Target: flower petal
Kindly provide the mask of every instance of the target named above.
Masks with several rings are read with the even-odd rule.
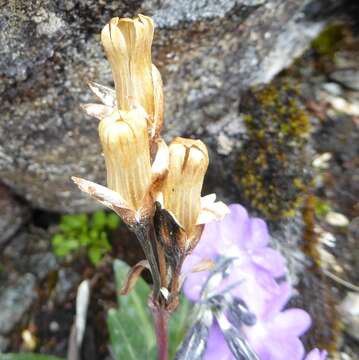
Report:
[[[327,356],[327,352],[325,350],[321,351],[319,349],[315,348],[316,349],[311,350],[306,356],[304,360],[325,360]]]
[[[311,323],[311,319],[308,313],[302,309],[296,308],[292,308],[279,313],[271,322],[270,327],[277,335],[281,333],[286,336],[300,336],[310,327]]]
[[[269,337],[259,339],[261,340],[256,342],[256,344],[252,346],[256,352],[261,360],[302,360],[304,353],[304,349],[303,345],[299,339],[297,338],[279,337],[281,338],[267,336]]]
[[[233,269],[230,278],[234,278],[237,282],[241,281],[239,285],[232,290],[232,294],[243,300],[248,307],[250,311],[254,313],[259,318],[266,314],[268,308],[268,304],[271,304],[273,300],[277,298],[280,291],[280,288],[274,279],[264,271],[259,270],[252,266],[248,265],[239,269]]]
[[[220,201],[218,202],[214,202],[215,199],[215,194],[210,194],[203,198],[201,198],[201,208],[199,216],[198,216],[196,225],[205,224],[214,220],[222,220],[230,211],[228,207],[224,203]],[[213,199],[213,195],[214,195],[214,199]]]
[[[169,160],[169,152],[168,147],[164,140],[162,139],[158,139],[157,144],[157,152],[151,169],[154,177],[160,177],[165,175],[168,170]]]
[[[199,256],[195,254],[190,254],[192,255],[187,256],[184,261],[182,266],[181,271],[182,274],[191,273],[191,270],[202,261],[202,257]]]
[[[269,234],[268,229],[266,224],[263,219],[257,218],[251,218],[250,221],[250,235],[249,240],[246,244],[247,249],[257,249],[263,247],[267,245],[269,241]]]
[[[208,339],[206,351],[203,360],[233,360],[235,359],[232,354],[227,345],[223,335],[217,324],[216,324],[211,327]]]
[[[153,121],[151,125],[150,137],[154,139],[158,138],[161,130],[163,126],[163,115],[164,109],[163,90],[163,86],[160,72],[153,63],[151,69],[153,86],[154,106]]]
[[[183,287],[185,293],[188,298],[193,301],[198,301],[200,297],[200,295],[202,288],[206,281],[208,277],[209,273],[208,271],[202,271],[204,272],[194,273],[187,277]]]
[[[248,214],[244,207],[238,204],[233,204],[229,206],[230,212],[220,223],[221,242],[225,241],[225,244],[222,243],[221,250],[228,248],[228,244],[231,243],[241,248],[245,248],[247,242],[250,241],[249,230],[250,232],[250,221],[248,217]]]
[[[205,225],[201,238],[197,245],[194,249],[193,254],[200,256],[202,259],[206,258],[214,260],[219,253],[218,252],[217,246],[222,240],[220,237],[220,222],[214,221]]]
[[[278,287],[278,291],[276,295],[268,301],[266,305],[266,309],[264,310],[263,314],[265,314],[265,319],[268,320],[275,317],[284,307],[287,303],[291,297],[292,289],[289,283],[285,282],[282,282]]]
[[[252,262],[253,262],[264,270],[268,272],[274,277],[279,277],[284,275],[286,271],[285,260],[283,256],[277,251],[268,247],[266,247],[255,251],[254,252],[251,257]]]

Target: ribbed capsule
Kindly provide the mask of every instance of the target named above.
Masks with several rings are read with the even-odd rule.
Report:
[[[108,187],[120,194],[123,198],[133,210],[137,210],[143,205],[143,201],[149,189],[151,178],[151,167],[149,145],[149,139],[147,125],[146,115],[142,109],[134,109],[136,110],[115,112],[110,116],[102,120],[99,125],[99,133],[107,168],[107,179]]]
[[[201,192],[204,178],[208,165],[208,154],[207,149],[202,141],[176,137],[169,146],[170,159],[169,160],[169,171],[163,186],[163,202],[164,208],[170,211],[175,217],[188,236],[195,230],[196,224],[201,208]]]
[[[162,127],[163,117],[163,93],[161,77],[158,71],[152,63],[151,56],[151,49],[154,31],[154,24],[152,19],[146,16],[140,15],[134,19],[126,18],[112,18],[110,22],[103,28],[101,35],[101,39],[111,66],[116,90],[117,105],[118,109],[128,111],[138,105],[142,106],[148,115],[153,129],[157,129],[159,123]],[[150,137],[155,137],[152,133]]]

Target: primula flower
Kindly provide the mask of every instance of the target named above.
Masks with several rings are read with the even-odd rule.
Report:
[[[230,213],[221,221],[214,221],[206,225],[199,243],[192,254],[186,260],[183,266],[183,272],[190,272],[193,266],[204,259],[216,260],[219,256],[233,257],[237,258],[229,276],[223,283],[219,291],[226,287],[236,284],[231,293],[246,302],[250,302],[252,311],[257,314],[263,311],[266,303],[279,292],[278,283],[273,279],[285,275],[285,260],[278,252],[268,247],[269,235],[267,227],[264,221],[258,218],[250,218],[245,208],[238,204],[229,205]],[[201,289],[207,278],[209,272],[200,272],[189,275],[184,285],[184,289],[188,297],[195,301],[199,299]]]
[[[193,254],[186,259],[183,270],[188,274],[184,287],[185,293],[189,298],[196,301],[202,299],[201,291],[210,272],[190,273],[192,267],[204,258],[215,260],[220,256],[224,256],[236,259],[228,276],[216,290],[217,294],[229,289],[231,295],[244,301],[248,308],[256,317],[256,323],[250,326],[244,324],[238,329],[261,360],[302,360],[304,355],[304,348],[299,338],[309,327],[311,321],[309,316],[304,310],[295,308],[283,310],[291,295],[291,288],[287,282],[279,282],[275,280],[284,276],[286,271],[284,259],[280,253],[268,247],[269,237],[267,226],[263,220],[249,217],[245,209],[241,205],[235,204],[229,206],[231,213],[221,221],[213,222],[206,225],[199,243]],[[211,328],[204,360],[218,359],[229,360],[235,359],[226,344],[224,337],[216,322]]]
[[[304,355],[304,348],[299,338],[309,328],[311,321],[309,314],[302,309],[294,308],[283,310],[291,295],[291,289],[288,283],[285,282],[279,285],[280,290],[276,297],[267,305],[265,311],[259,316],[257,316],[257,321],[255,325],[251,326],[243,326],[242,330],[252,347],[261,360],[301,360]],[[247,305],[251,308],[250,304]]]
[[[306,356],[304,360],[325,360],[327,357],[327,352],[323,350],[320,350],[316,348],[312,350],[306,355]]]

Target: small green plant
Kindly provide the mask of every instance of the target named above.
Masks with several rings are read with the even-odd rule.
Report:
[[[89,259],[93,265],[97,265],[103,259],[104,255],[112,249],[108,239],[108,230],[114,230],[119,224],[119,217],[113,213],[107,214],[102,209],[90,215],[84,214],[66,215],[62,216],[59,226],[60,231],[53,236],[52,241],[53,250],[56,256],[60,258],[63,258],[72,253],[76,253],[82,250],[85,250]]]
[[[332,209],[329,202],[321,199],[317,197],[315,199],[315,205],[314,211],[315,209],[315,214],[320,218],[322,218],[326,216]]]

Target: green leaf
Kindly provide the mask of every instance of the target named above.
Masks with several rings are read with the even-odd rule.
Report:
[[[321,199],[319,198],[315,198],[315,202],[314,206],[315,212],[318,217],[324,217],[331,211],[331,207],[329,202]]]
[[[53,243],[54,248],[54,252],[56,256],[61,257],[67,256],[67,255],[76,250],[80,247],[80,245],[77,239],[67,239],[63,238],[62,242],[57,243]]]
[[[100,235],[100,233],[98,229],[91,229],[88,233],[90,240],[91,238],[91,243],[95,242],[99,239]]]
[[[109,213],[107,217],[107,225],[110,230],[114,230],[115,229],[119,226],[120,220],[119,216],[118,215],[114,213]]]
[[[62,216],[60,225],[58,226],[65,232],[67,232],[73,230],[78,230],[87,227],[88,221],[88,216],[85,214],[79,214],[77,215],[66,215]]]
[[[169,354],[170,354],[169,358],[173,359],[181,343],[185,336],[187,330],[190,323],[189,315],[193,307],[191,302],[181,293],[179,306],[170,318],[169,325]]]
[[[24,353],[12,354],[8,353],[10,354],[0,354],[0,360],[65,360],[64,358],[54,357],[54,356],[38,354],[30,353]]]
[[[156,341],[152,322],[152,318],[148,306],[148,298],[150,293],[150,289],[143,279],[140,278],[128,296],[118,296],[118,301],[119,305],[118,309],[111,309],[108,313],[107,321],[111,340],[112,348],[117,360],[155,359],[149,354],[153,353]],[[130,268],[127,264],[119,260],[115,260],[114,265],[114,269],[117,289],[121,288],[124,282]]]
[[[84,232],[79,235],[79,243],[83,246],[89,245],[91,242],[91,240],[88,234],[88,232]]]
[[[92,264],[96,266],[99,264],[102,259],[104,254],[107,251],[99,247],[93,246],[88,249],[88,256]]]
[[[64,236],[60,234],[56,234],[53,236],[51,241],[53,246],[61,246],[62,244],[65,240]]]
[[[91,220],[91,227],[98,230],[102,230],[106,225],[106,214],[103,210],[99,210],[94,213]]]

